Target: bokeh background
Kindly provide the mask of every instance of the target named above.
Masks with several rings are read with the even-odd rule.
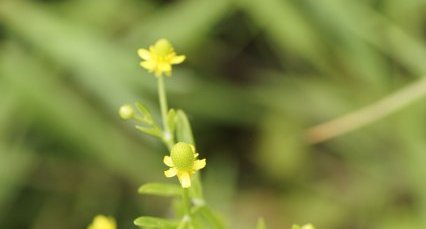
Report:
[[[208,166],[202,173],[208,200],[233,229],[254,228],[258,216],[264,217],[269,228],[285,229],[294,223],[313,223],[320,229],[426,229],[426,107],[424,78],[426,73],[426,1],[417,0],[161,0],[0,0],[0,229],[70,229],[83,228],[99,213],[116,217],[120,228],[136,228],[131,222],[139,215],[169,216],[170,199],[137,195],[137,187],[145,182],[177,182],[161,177],[165,167],[161,161],[167,150],[161,143],[136,131],[132,123],[119,120],[117,110],[123,103],[144,102],[159,118],[155,78],[139,67],[136,50],[164,37],[172,41],[178,53],[187,54],[187,61],[175,68],[173,77],[167,80],[169,102],[172,107],[184,109],[190,116],[199,151],[208,159]],[[339,133],[324,140],[311,132],[322,123],[353,113],[359,115],[330,127]],[[397,94],[400,89],[415,85],[403,94]],[[357,112],[373,105],[373,112]],[[330,125],[318,131],[327,135]],[[406,103],[389,110],[402,99]],[[362,124],[345,132],[354,123]],[[378,111],[384,114],[372,118]]]

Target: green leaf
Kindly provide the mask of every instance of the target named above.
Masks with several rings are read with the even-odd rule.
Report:
[[[134,224],[138,226],[150,228],[167,229],[172,228],[176,228],[178,225],[178,221],[165,219],[154,217],[143,216],[134,220]]]
[[[176,122],[176,111],[174,109],[170,109],[168,112],[167,117],[167,124],[170,132],[173,136],[174,130],[175,132]]]
[[[266,227],[265,222],[263,218],[259,218],[257,222],[257,224],[256,229],[266,229]]]
[[[147,134],[157,137],[161,138],[162,137],[162,133],[161,132],[158,128],[154,127],[145,127],[137,125],[136,128],[137,129]]]
[[[188,119],[186,115],[182,110],[178,110],[176,116],[176,131],[177,141],[179,142],[183,142],[195,145],[191,127]]]
[[[135,103],[135,104],[138,109],[142,114],[145,119],[150,120],[152,121],[152,117],[151,113],[142,103],[138,102]]]
[[[180,186],[172,184],[154,183],[147,183],[138,188],[138,192],[141,194],[150,194],[162,196],[177,196],[181,195],[181,190]]]
[[[224,229],[225,227],[223,222],[221,218],[218,217],[216,213],[211,210],[207,205],[202,205],[198,206],[195,206],[192,210],[193,215],[196,216],[201,216],[205,218],[210,224],[210,225],[214,225],[214,228],[220,229]]]

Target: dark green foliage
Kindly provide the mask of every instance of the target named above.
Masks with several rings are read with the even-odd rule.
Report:
[[[178,141],[193,142],[193,133],[197,139],[197,151],[210,162],[228,162],[208,164],[202,174],[205,178],[209,203],[219,210],[233,229],[254,228],[258,216],[264,216],[269,228],[290,228],[292,224],[312,223],[319,229],[415,229],[426,228],[426,101],[424,97],[405,108],[372,124],[318,144],[312,144],[305,137],[306,131],[313,126],[369,105],[393,92],[426,76],[425,16],[426,4],[423,0],[358,1],[319,0],[214,0],[145,1],[135,0],[70,0],[66,1],[14,0],[0,0],[0,228],[66,229],[85,228],[96,214],[115,215],[120,228],[133,228],[133,219],[140,215],[168,216],[168,201],[161,198],[137,195],[137,187],[144,182],[162,182],[164,166],[161,160],[168,150],[150,137],[142,137],[130,122],[121,121],[117,113],[120,106],[140,99],[150,108],[157,107],[155,78],[138,66],[139,58],[135,51],[163,37],[171,40],[178,52],[187,55],[187,61],[173,69],[173,77],[167,80],[169,103],[177,110],[169,113],[169,128],[177,130]],[[159,111],[151,109],[153,122],[160,123]],[[202,216],[213,218],[208,209],[200,209]],[[159,223],[151,218],[138,220],[143,223]],[[188,130],[189,118],[195,133],[180,130]],[[147,113],[146,108],[140,107],[142,113]]]

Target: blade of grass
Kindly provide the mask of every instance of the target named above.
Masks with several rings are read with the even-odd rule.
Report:
[[[153,171],[162,171],[159,167],[160,163],[145,163],[148,161],[155,161],[155,157],[149,148],[141,145],[123,135],[120,129],[114,126],[112,120],[106,119],[97,113],[97,111],[69,88],[61,84],[56,77],[49,72],[42,68],[43,63],[35,59],[31,59],[26,55],[17,47],[11,47],[2,53],[8,58],[0,58],[0,67],[9,84],[22,93],[26,101],[26,109],[22,111],[31,114],[37,118],[40,122],[45,123],[48,130],[52,131],[59,137],[78,147],[78,152],[87,156],[93,157],[110,168],[130,179],[139,183],[143,180],[161,176],[161,172],[157,174]]]
[[[372,104],[343,116],[316,126],[309,129],[306,135],[307,141],[312,144],[319,143],[334,138],[372,123],[398,111],[422,99],[426,96],[426,78],[423,78],[399,90]]]
[[[400,27],[396,24],[392,22],[370,8],[365,4],[358,1],[343,2],[336,0],[327,0],[323,1],[309,1],[313,9],[319,10],[322,15],[333,15],[333,17],[322,17],[327,20],[328,26],[336,27],[342,32],[349,32],[357,36],[376,47],[383,52],[386,53],[405,65],[417,75],[424,75],[426,72],[426,47],[420,39],[408,34]]]
[[[321,43],[321,39],[314,29],[314,28],[302,15],[301,11],[290,2],[289,1],[269,0],[260,1],[241,0],[237,4],[247,13],[248,13],[257,25],[267,32],[269,38],[277,48],[277,54],[282,56],[290,52],[302,57],[311,62],[314,66],[328,74],[333,76],[337,75],[335,71],[330,64],[325,61],[325,51],[321,48],[325,46]]]
[[[231,1],[225,0],[215,0],[213,5],[210,0],[190,0],[186,1],[180,1],[156,12],[138,25],[134,27],[132,31],[129,34],[126,42],[136,48],[141,44],[149,44],[161,37],[166,37],[171,40],[177,45],[179,49],[189,49],[202,40],[211,30],[212,26],[232,9]]]
[[[140,83],[141,79],[151,79],[139,77],[147,74],[138,68],[138,58],[135,50],[127,50],[118,46],[107,40],[92,30],[65,20],[56,16],[52,13],[36,4],[28,2],[23,3],[14,1],[10,1],[0,5],[0,15],[3,19],[7,29],[23,37],[25,41],[47,56],[67,69],[75,80],[92,93],[101,99],[103,103],[107,104],[110,109],[114,109],[125,102],[136,100],[137,97],[133,90],[135,84],[144,89],[142,92],[154,91],[154,87],[149,87],[150,84]],[[26,18],[31,18],[31,24]],[[35,24],[44,26],[34,26]],[[20,15],[26,15],[25,18]]]

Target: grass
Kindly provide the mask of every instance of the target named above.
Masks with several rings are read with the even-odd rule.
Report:
[[[0,7],[0,228],[84,228],[98,212],[116,216],[120,228],[132,228],[132,221],[138,214],[165,215],[167,203],[157,199],[147,200],[137,195],[136,189],[142,182],[162,180],[162,157],[167,151],[148,137],[141,137],[129,124],[119,120],[117,110],[122,104],[140,100],[150,107],[158,117],[155,80],[138,66],[137,48],[145,47],[162,36],[171,40],[179,53],[187,54],[188,59],[167,82],[170,105],[186,110],[190,117],[201,152],[211,161],[204,174],[208,197],[224,214],[233,228],[253,228],[257,216],[263,216],[268,228],[289,228],[292,223],[311,222],[319,228],[388,229],[426,228],[426,190],[425,181],[426,124],[425,87],[415,87],[423,82],[426,74],[425,18],[426,4],[422,0],[350,1],[241,0],[229,1],[186,0],[164,1],[110,0],[64,0],[58,1],[2,0]],[[320,141],[306,141],[305,136],[322,125],[341,119],[348,126],[363,124],[342,132],[345,127],[333,128],[330,137]],[[345,115],[367,110],[385,100],[388,108],[376,107],[373,113],[365,112],[346,120]],[[403,99],[404,106],[397,105]]]

